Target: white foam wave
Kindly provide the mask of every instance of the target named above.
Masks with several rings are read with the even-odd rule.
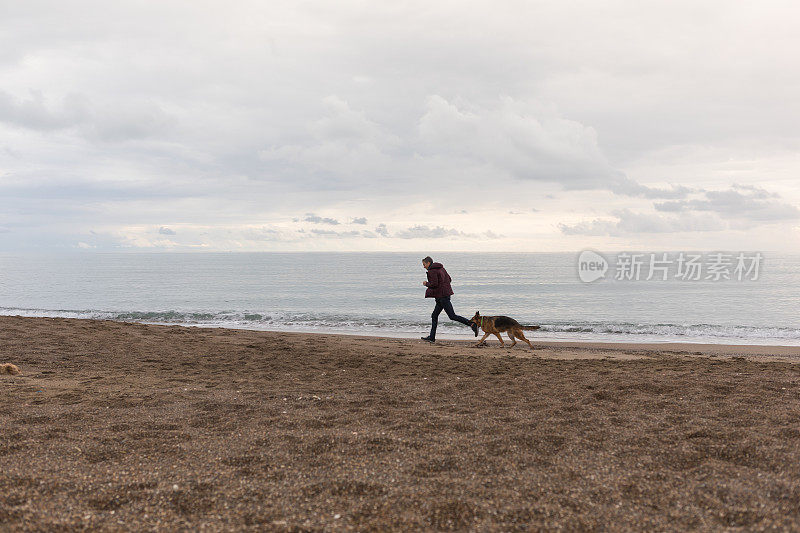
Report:
[[[147,323],[271,330],[316,331],[406,336],[428,331],[430,323],[426,321],[354,316],[350,315],[253,311],[177,311],[173,310],[149,311],[63,310],[11,308],[0,308],[0,315],[13,316],[94,319]],[[542,328],[532,335],[540,338],[594,340],[618,342],[659,341],[765,344],[800,344],[800,328],[768,326],[704,324],[658,324],[611,322],[585,322],[567,323],[554,321],[540,323]],[[461,325],[442,319],[438,330],[445,335],[467,336],[472,334]]]

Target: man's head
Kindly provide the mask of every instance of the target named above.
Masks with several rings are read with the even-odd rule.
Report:
[[[432,258],[429,256],[427,256],[421,260],[424,268],[428,270],[433,262]]]

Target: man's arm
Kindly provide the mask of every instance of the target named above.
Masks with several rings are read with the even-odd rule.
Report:
[[[426,285],[429,288],[436,288],[438,285],[437,275],[436,272],[432,272],[428,269],[427,274],[428,281]]]

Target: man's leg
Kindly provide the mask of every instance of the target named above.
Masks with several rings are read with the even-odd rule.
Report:
[[[429,340],[434,342],[435,338],[438,322],[438,317],[444,307],[441,298],[435,298],[436,304],[434,310],[431,315],[432,323],[430,333],[428,339]]]
[[[443,299],[442,305],[447,315],[451,320],[459,322],[466,325],[470,325],[470,321],[463,317],[455,314],[452,304],[449,297]]]

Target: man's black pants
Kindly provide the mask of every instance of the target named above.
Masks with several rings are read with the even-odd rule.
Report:
[[[436,305],[431,315],[432,321],[431,331],[429,336],[431,340],[435,339],[438,322],[438,315],[444,310],[449,318],[454,321],[456,321],[469,326],[469,320],[461,316],[455,314],[449,295],[445,297],[435,298]]]

